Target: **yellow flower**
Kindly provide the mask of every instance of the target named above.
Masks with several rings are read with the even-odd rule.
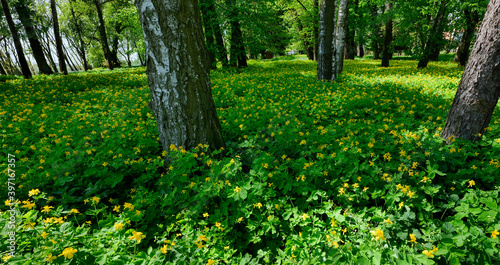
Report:
[[[500,235],[500,232],[496,231],[498,230],[493,230],[495,231],[491,232],[491,238],[497,238],[498,235]]]
[[[129,209],[130,211],[134,210],[134,208],[133,204],[126,202],[125,204],[124,202],[124,207],[125,209]]]
[[[5,261],[5,262],[11,258],[13,256],[9,256],[8,252],[4,257],[1,258]]]
[[[95,196],[91,199],[92,203],[92,204],[96,204],[99,203],[100,199],[99,197],[95,197]]]
[[[475,181],[474,180],[470,180],[469,182],[468,180],[468,187],[471,187],[475,185]]]
[[[27,208],[31,210],[34,206],[35,208],[35,203],[33,202],[27,201],[23,201],[23,204],[26,204],[21,207],[26,208]]]
[[[417,243],[415,234],[410,234],[410,242],[413,243]]]
[[[379,239],[381,240],[385,240],[385,238],[384,234],[382,230],[377,228],[376,230],[373,230],[369,232],[374,236],[375,236],[375,240],[378,241]]]
[[[74,249],[71,247],[67,248],[65,248],[62,253],[62,254],[58,255],[60,256],[64,256],[65,258],[72,259],[74,254],[77,252],[77,249]]]
[[[129,239],[134,240],[136,240],[139,244],[141,240],[146,237],[142,232],[140,232],[132,231],[133,235],[129,237]]]
[[[117,231],[118,230],[123,229],[124,225],[125,224],[121,223],[115,222],[114,227]]]
[[[40,236],[44,239],[46,239],[47,235],[48,235],[50,234],[44,231]]]
[[[393,223],[390,219],[390,218],[386,219],[383,221],[387,224],[392,224]]]
[[[114,205],[113,211],[118,212],[119,212],[121,206],[120,205],[116,205],[115,207]]]
[[[305,213],[300,216],[304,219],[302,220],[305,220],[310,217],[309,216],[309,215]]]
[[[210,258],[206,264],[207,265],[212,265],[216,263],[216,260],[212,260]]]
[[[38,195],[40,193],[39,189],[33,189],[29,191],[29,197],[31,197],[35,195]]]
[[[53,263],[53,262],[57,257],[58,256],[54,256],[51,252],[46,259],[46,261],[50,262],[48,263]]]
[[[77,210],[79,209],[74,209],[74,208],[70,210],[70,212],[76,214],[81,213]]]
[[[234,189],[235,193],[239,193],[241,191],[241,187],[240,189],[238,186]]]
[[[204,213],[203,216],[204,217],[209,217],[209,214],[208,213]]]
[[[433,252],[428,250],[425,250],[421,253],[425,254],[428,258],[430,258],[434,257],[434,253]]]
[[[44,206],[42,211],[41,212],[49,213],[52,208],[55,208],[52,206],[47,206],[49,205],[45,206]]]
[[[164,246],[160,248],[161,253],[163,254],[167,254],[168,249],[168,245],[164,245]]]
[[[300,145],[305,145],[306,144],[306,140],[302,140],[299,144]]]

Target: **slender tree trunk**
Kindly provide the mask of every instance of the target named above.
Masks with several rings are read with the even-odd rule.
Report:
[[[4,63],[2,62],[0,62],[0,74],[3,75],[7,75],[7,74],[2,64]]]
[[[194,148],[200,144],[208,144],[211,150],[219,149],[226,146],[221,134],[221,128],[217,114],[211,90],[209,64],[203,39],[203,32],[201,26],[201,20],[197,0],[135,0],[143,30],[147,56],[147,75],[151,94],[148,106],[155,116],[159,133],[159,138],[164,150],[170,150],[171,146],[181,147],[188,150]]]
[[[317,78],[319,80],[332,80],[333,62],[333,50],[335,22],[336,0],[321,0],[320,7],[319,27],[318,44],[318,55]]]
[[[46,57],[51,68],[54,72],[54,73],[58,73],[58,69],[53,58],[51,54],[50,44],[50,40],[47,35],[45,39],[42,37],[40,40],[40,44],[41,44],[44,55]]]
[[[202,17],[202,21],[205,32],[205,37],[208,55],[209,61],[212,69],[217,69],[216,53],[217,49],[215,42],[214,36],[213,21],[211,20],[212,16],[208,7],[211,4],[210,1],[205,0],[201,0],[199,4]]]
[[[5,17],[11,33],[19,61],[23,75],[26,79],[32,78],[32,74],[29,68],[26,58],[24,54],[23,48],[18,34],[17,29],[12,18],[12,17],[8,4],[6,0],[0,0],[4,13]]]
[[[354,3],[353,9],[354,13],[349,15],[348,16],[348,28],[347,32],[346,51],[346,59],[353,60],[355,59],[356,54],[357,50],[356,46],[355,37],[356,23],[357,23],[356,19],[356,15],[358,12],[359,0],[355,0]]]
[[[38,68],[40,73],[49,75],[54,73],[47,63],[46,59],[43,52],[43,49],[37,36],[35,28],[33,27],[34,23],[31,18],[31,12],[28,5],[25,1],[19,1],[14,4],[14,7],[19,16],[19,20],[20,20],[24,28],[34,57],[37,63]]]
[[[470,47],[479,18],[476,10],[472,12],[465,8],[464,13],[466,20],[467,27],[463,35],[458,47],[457,52],[454,58],[454,62],[458,63],[459,66],[465,66],[467,62],[469,55],[469,51]]]
[[[218,18],[215,4],[214,0],[202,0],[200,2],[202,7],[207,9],[202,11],[203,16],[206,12],[207,23],[210,25],[210,29],[214,38],[215,43],[214,44],[214,49],[217,55],[219,61],[221,61],[223,67],[227,67],[228,65],[227,55],[227,51],[224,45],[222,31],[219,24],[219,18]]]
[[[488,5],[487,10],[479,31],[478,36],[467,64],[448,116],[445,126],[441,134],[442,138],[449,140],[449,137],[461,138],[469,140],[476,140],[480,139],[480,134],[486,133],[486,129],[489,125],[491,118],[500,96],[500,0],[491,0]]]
[[[363,58],[365,54],[364,48],[363,44],[359,44],[359,51],[358,56],[361,58]]]
[[[80,46],[79,44],[79,48],[77,48],[79,55],[81,58],[83,62],[83,66],[85,71],[88,71],[89,65],[86,56],[85,43],[83,39],[82,31],[81,26],[78,22],[78,20],[76,17],[73,7],[70,4],[70,9],[73,20],[73,24],[75,25],[75,29],[78,35]]]
[[[431,58],[431,54],[434,53],[436,48],[440,50],[442,37],[442,31],[443,21],[445,20],[448,0],[441,0],[439,8],[438,13],[435,19],[432,27],[428,35],[427,41],[424,48],[422,56],[418,63],[418,68],[426,68]]]
[[[230,65],[234,67],[237,63],[238,67],[246,67],[247,65],[246,54],[240,25],[237,17],[238,14],[234,0],[226,0],[226,3],[229,9],[229,15],[228,15],[231,27],[230,52]]]
[[[380,26],[378,23],[374,23],[377,21],[375,19],[378,15],[378,6],[374,5],[373,7],[372,5],[371,13],[372,19],[371,21],[373,26],[371,31],[373,35],[371,40],[371,44],[373,51],[373,59],[376,60],[380,59],[381,46],[380,43],[382,38],[381,37]]]
[[[338,76],[342,72],[344,59],[344,54],[346,38],[346,33],[347,19],[349,8],[349,0],[340,0],[339,6],[339,10],[337,22],[337,26],[336,33],[337,31],[336,42],[336,57],[334,65],[334,77]]]
[[[100,39],[105,58],[106,58],[108,65],[109,69],[112,70],[114,69],[114,63],[111,52],[109,46],[106,32],[105,27],[105,23],[101,6],[100,0],[93,0],[97,10],[98,17],[99,23],[98,27],[99,29]]]
[[[59,59],[59,66],[64,75],[67,75],[68,73],[65,61],[65,56],[63,52],[62,45],[62,40],[60,35],[59,24],[55,0],[50,0],[51,4],[52,18],[54,30],[54,35],[56,43],[57,54]]]
[[[393,34],[393,26],[392,17],[389,17],[385,25],[385,29],[384,44],[382,51],[382,61],[381,66],[384,67],[389,67],[389,61],[392,53],[391,42],[392,44]],[[392,3],[388,2],[386,5],[386,9],[388,13],[390,13],[392,8]]]
[[[314,51],[314,60],[316,61],[318,60],[319,46],[319,24],[314,21],[313,30]],[[319,19],[320,12],[318,12],[319,8],[319,0],[314,0],[313,3],[313,7],[314,17],[318,17]]]

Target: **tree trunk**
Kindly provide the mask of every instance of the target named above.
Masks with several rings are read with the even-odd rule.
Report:
[[[208,1],[201,0],[199,4],[202,17],[202,21],[205,32],[205,37],[208,54],[209,61],[212,69],[216,69],[217,67],[216,54],[217,48],[215,43],[213,26],[212,25],[213,21],[211,21],[212,15],[211,17],[210,11],[208,7],[211,3]]]
[[[83,62],[83,66],[85,71],[88,71],[88,64],[86,56],[85,43],[83,39],[82,30],[77,18],[76,17],[73,7],[70,4],[70,9],[73,20],[74,21],[75,29],[77,33],[79,38],[80,46],[77,50],[78,50],[78,53],[81,58]]]
[[[391,44],[393,37],[393,26],[392,17],[389,17],[385,25],[384,45],[382,49],[382,61],[381,66],[384,67],[389,67],[389,62],[392,52]],[[388,13],[391,12],[392,7],[392,3],[388,2],[386,5],[386,9]]]
[[[34,23],[31,18],[29,6],[26,2],[22,1],[14,3],[14,7],[19,16],[19,20],[20,20],[25,30],[34,57],[37,63],[38,68],[40,73],[49,75],[54,73],[47,62],[43,52],[43,49],[37,36],[35,28],[33,27]]]
[[[358,56],[361,58],[363,58],[365,54],[364,48],[363,44],[359,44],[359,51]]]
[[[147,73],[151,100],[148,104],[156,119],[160,141],[164,150],[169,150],[171,146],[182,147],[189,150],[201,144],[208,144],[211,150],[217,150],[225,146],[221,133],[221,128],[215,107],[211,89],[209,65],[204,42],[200,15],[197,0],[136,0],[135,4],[137,8],[142,26],[147,56]]]
[[[246,67],[247,65],[246,54],[240,25],[237,17],[238,13],[234,0],[225,0],[229,10],[229,20],[231,27],[230,50],[230,65],[234,67],[237,63],[238,67]]]
[[[17,29],[12,18],[12,17],[8,4],[5,0],[0,0],[4,13],[5,17],[11,33],[17,54],[23,75],[26,79],[32,78],[32,74],[29,68],[26,58],[24,54],[23,48],[18,34]]]
[[[466,21],[467,27],[463,35],[458,47],[457,52],[454,58],[454,62],[458,63],[459,66],[465,66],[469,57],[469,53],[470,45],[474,36],[474,32],[478,22],[478,18],[477,11],[472,12],[468,9],[464,9],[464,14]]]
[[[375,19],[378,15],[378,6],[374,5],[373,7],[372,5],[371,13],[370,11],[372,18],[371,22],[372,24],[372,30],[371,28],[372,35],[371,44],[373,51],[373,59],[376,60],[380,59],[381,45],[380,46],[381,39],[380,26],[378,23],[374,23],[377,21]]]
[[[346,35],[347,17],[349,9],[349,0],[340,0],[339,7],[339,11],[337,18],[337,26],[336,33],[337,31],[336,42],[336,56],[335,61],[333,66],[334,70],[333,75],[336,77],[342,72],[344,59],[344,53],[346,39]]]
[[[356,15],[358,12],[359,0],[355,0],[354,3],[353,10],[353,14],[348,15],[348,25],[346,47],[346,59],[353,60],[354,60],[357,52],[357,49],[355,40],[356,20]]]
[[[105,27],[105,22],[103,18],[103,12],[102,12],[100,0],[94,0],[94,3],[96,7],[99,21],[99,25],[98,25],[101,43],[105,58],[106,58],[109,69],[112,70],[114,69],[114,63],[111,52],[109,46],[106,32]]]
[[[500,95],[500,0],[491,0],[489,3],[475,43],[461,80],[447,119],[446,124],[440,136],[448,141],[450,136],[470,140],[476,140],[480,139],[480,134],[484,134],[489,124]]]
[[[215,41],[215,51],[217,55],[219,61],[221,61],[223,67],[228,67],[227,51],[224,45],[222,31],[219,24],[219,18],[218,18],[215,4],[214,0],[200,0],[201,5],[205,10],[202,9],[202,15],[205,15],[206,11],[206,18]]]
[[[335,22],[336,0],[321,0],[320,7],[319,25],[318,44],[318,53],[317,80],[330,80],[334,79],[332,75],[333,65],[333,52],[332,48],[333,48]]]
[[[3,75],[7,75],[7,74],[1,62],[0,63],[0,74]]]
[[[424,48],[422,56],[418,63],[418,68],[423,68],[427,67],[429,61],[430,61],[432,53],[435,53],[436,49],[440,50],[442,37],[442,30],[443,22],[446,17],[447,4],[449,0],[441,0],[439,8],[438,13],[435,19],[432,27],[428,35],[427,41]]]
[[[315,20],[313,27],[313,31],[314,51],[314,58],[312,58],[316,61],[318,60],[319,46],[319,25]],[[320,15],[318,11],[319,7],[319,0],[314,0],[313,3],[313,7],[314,17],[316,17]]]

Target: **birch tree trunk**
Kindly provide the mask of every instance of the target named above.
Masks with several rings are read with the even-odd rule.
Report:
[[[489,4],[475,43],[450,110],[445,126],[441,134],[441,138],[448,139],[452,136],[469,140],[475,140],[480,139],[480,134],[484,134],[486,129],[489,125],[493,112],[497,104],[500,94],[500,0],[491,0]]]
[[[26,79],[32,78],[32,74],[29,68],[28,62],[27,62],[19,36],[11,14],[10,9],[6,0],[0,0],[5,17],[11,33],[15,47],[18,58],[21,68],[23,75]]]
[[[392,18],[393,17],[389,17],[387,21],[386,20],[385,28],[384,45],[382,51],[382,59],[381,66],[384,67],[389,67],[389,61],[392,53],[391,48],[391,44],[393,37],[393,25]],[[391,16],[390,14],[392,7],[392,3],[388,2],[386,6],[387,13]]]
[[[336,56],[335,61],[333,65],[334,69],[334,75],[336,76],[342,72],[344,59],[344,53],[346,38],[346,32],[347,18],[349,7],[349,0],[340,0],[339,6],[339,10],[337,22],[336,37]]]
[[[209,72],[209,64],[203,37],[200,14],[197,0],[136,0],[135,4],[137,8],[143,30],[147,59],[147,72],[151,101],[147,104],[155,116],[160,140],[164,150],[169,150],[170,145],[181,146],[188,150],[200,144],[208,144],[212,150],[221,148],[225,146],[221,133],[221,128],[212,96]]]
[[[336,0],[321,0],[320,5],[319,27],[318,40],[318,55],[317,59],[318,63],[317,70],[317,80],[332,80],[333,62],[333,50],[334,36],[336,5]]]

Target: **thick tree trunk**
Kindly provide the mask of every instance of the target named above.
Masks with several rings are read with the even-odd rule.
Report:
[[[4,63],[2,62],[0,62],[0,74],[3,75],[7,75],[7,74],[2,64]]]
[[[336,39],[336,56],[333,67],[334,71],[334,77],[338,76],[342,72],[344,59],[346,36],[347,19],[349,8],[349,0],[340,0],[339,7],[339,11],[337,18],[337,26],[336,30],[337,34]]]
[[[319,80],[330,80],[334,79],[332,75],[333,67],[333,50],[335,22],[336,0],[321,0],[320,7],[319,27],[318,44],[318,55],[317,78]]]
[[[110,70],[113,70],[115,65],[112,56],[109,46],[106,32],[105,27],[105,23],[101,6],[100,0],[95,0],[93,1],[97,11],[99,23],[98,28],[99,28],[100,40],[104,55],[107,61],[108,66]]]
[[[17,54],[23,75],[26,79],[32,78],[32,74],[29,68],[26,58],[24,54],[23,48],[18,34],[17,29],[12,18],[12,17],[8,4],[5,0],[0,0],[4,13],[5,17],[11,33]]]
[[[382,50],[382,59],[381,66],[384,67],[389,67],[389,61],[392,53],[391,42],[392,44],[393,34],[393,26],[392,17],[389,17],[385,25],[385,29],[384,44]],[[387,12],[391,12],[392,7],[392,3],[388,2],[386,5],[386,8]]]
[[[211,150],[219,149],[225,146],[221,133],[221,128],[215,107],[211,89],[209,65],[204,42],[200,15],[197,0],[136,0],[135,4],[137,8],[142,26],[147,56],[147,73],[151,100],[148,104],[156,119],[160,141],[164,150],[169,150],[172,145],[189,149],[195,148],[199,144],[208,144]]]
[[[459,66],[465,66],[467,62],[469,56],[470,50],[470,45],[474,36],[475,29],[477,25],[478,21],[478,16],[476,11],[471,12],[470,10],[466,9],[464,11],[464,15],[466,19],[467,28],[466,29],[459,44],[456,54],[454,58],[454,62],[458,63]]]
[[[448,141],[449,137],[461,138],[469,140],[475,140],[480,139],[480,134],[484,134],[489,124],[494,110],[500,96],[500,0],[491,0],[489,3],[475,43],[461,80],[447,119],[446,124],[440,136]]]
[[[15,9],[19,16],[19,20],[20,20],[24,28],[34,57],[37,63],[38,68],[40,73],[49,75],[54,73],[48,64],[44,55],[43,50],[37,35],[34,26],[33,28],[34,23],[31,17],[31,12],[29,8],[27,3],[23,1],[19,1],[14,4]]]
[[[422,56],[418,63],[418,68],[426,68],[431,58],[431,55],[436,52],[436,49],[440,50],[442,43],[441,44],[442,36],[442,30],[443,22],[446,17],[447,3],[448,5],[449,0],[441,0],[439,8],[438,13],[435,19],[432,27],[429,32],[426,44],[425,45]]]

